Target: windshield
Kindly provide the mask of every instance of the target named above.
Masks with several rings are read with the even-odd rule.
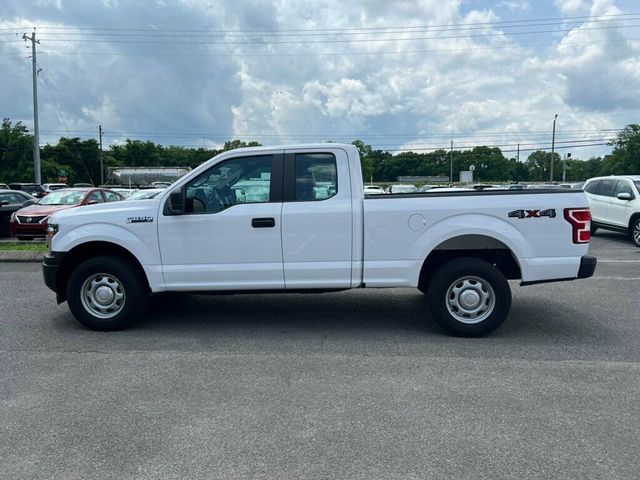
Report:
[[[29,193],[37,193],[42,192],[44,191],[42,187],[39,185],[25,185],[24,187],[23,185],[23,190]]]
[[[80,203],[85,196],[86,192],[82,191],[66,190],[59,190],[53,192],[49,194],[43,198],[38,202],[41,205],[75,205]]]

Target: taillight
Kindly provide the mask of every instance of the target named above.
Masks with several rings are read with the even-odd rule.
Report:
[[[591,216],[589,208],[566,208],[564,211],[564,218],[572,225],[573,243],[578,244],[589,243],[590,239],[590,228]]]

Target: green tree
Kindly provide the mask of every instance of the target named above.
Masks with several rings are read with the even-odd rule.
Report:
[[[603,166],[603,174],[637,174],[640,170],[640,125],[636,124],[629,124],[618,133],[616,140],[611,143],[614,147],[612,154],[604,158]]]
[[[222,151],[226,151],[235,149],[240,148],[258,146],[262,146],[258,141],[245,142],[237,139],[235,140],[225,142]]]
[[[34,177],[33,160],[33,137],[29,135],[26,127],[19,122],[12,125],[10,119],[4,117],[0,130],[0,181],[4,183],[19,181],[33,181]]]
[[[529,155],[527,159],[526,164],[529,170],[529,174],[530,180],[537,181],[549,181],[550,177],[551,153],[541,150],[537,150]],[[560,154],[554,152],[553,156],[554,160],[554,179],[558,177],[557,173],[561,168]]]

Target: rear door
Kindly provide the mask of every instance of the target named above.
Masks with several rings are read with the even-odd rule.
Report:
[[[351,286],[353,222],[352,213],[352,196],[350,184],[347,154],[343,149],[329,149],[325,150],[297,150],[285,152],[284,175],[284,200],[282,212],[282,239],[285,283],[286,289],[347,288]]]
[[[613,192],[613,195],[610,199],[610,203],[608,213],[608,217],[611,224],[622,227],[627,227],[633,208],[633,200],[635,196],[631,185],[631,181],[624,179],[619,179],[617,182]],[[618,193],[627,193],[631,195],[631,200],[622,200],[617,198]]]
[[[592,220],[601,223],[606,223],[608,204],[609,203],[608,198],[600,194],[601,186],[604,180],[594,180],[587,185],[584,190],[587,197],[588,198],[591,211]],[[615,181],[610,180],[611,184],[606,187],[612,191]]]

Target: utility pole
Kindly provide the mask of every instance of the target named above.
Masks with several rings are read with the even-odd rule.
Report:
[[[452,133],[451,143],[450,152],[450,172],[449,183],[452,184],[453,182],[453,131]]]
[[[33,97],[34,125],[34,134],[33,157],[34,161],[35,183],[41,184],[41,168],[40,161],[39,138],[38,106],[37,93],[37,78],[38,72],[36,60],[36,44],[41,43],[36,38],[36,34],[35,29],[30,37],[25,34],[21,37],[26,41],[29,40],[32,44],[32,63]]]
[[[518,142],[517,147],[517,155],[516,159],[518,163],[520,159],[520,157],[519,159],[520,155],[520,145]]]
[[[104,178],[103,157],[103,137],[104,133],[102,129],[101,125],[99,125],[99,147],[100,153],[99,151],[100,169],[100,185],[104,185]]]
[[[551,154],[550,175],[550,183],[553,183],[554,157],[555,149],[555,138],[556,124],[556,120],[559,114],[555,114],[553,124],[552,143]]]

